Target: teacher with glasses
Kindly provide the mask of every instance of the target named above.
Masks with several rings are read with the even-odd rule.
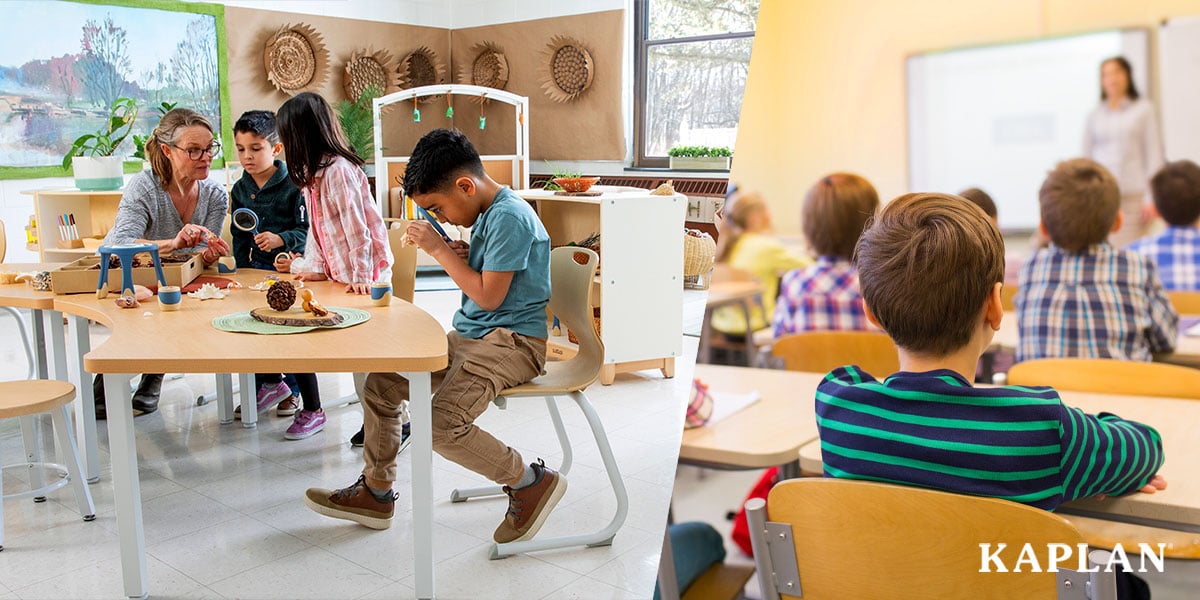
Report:
[[[212,159],[220,150],[220,144],[215,140],[213,127],[203,115],[186,108],[175,108],[164,115],[147,140],[144,150],[152,169],[133,175],[125,186],[113,227],[105,236],[104,245],[154,243],[162,254],[191,249],[198,249],[206,266],[229,252],[229,245],[219,237],[228,210],[227,195],[222,185],[208,179]],[[156,411],[163,376],[159,374],[143,374],[132,399],[135,414]],[[106,414],[102,376],[93,381],[97,418],[105,418]]]

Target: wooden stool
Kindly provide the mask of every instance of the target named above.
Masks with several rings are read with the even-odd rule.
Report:
[[[25,380],[0,382],[0,419],[17,417],[22,419],[23,432],[27,435],[26,446],[30,447],[29,432],[34,431],[32,416],[48,412],[52,417],[59,456],[66,461],[66,465],[36,461],[36,452],[31,452],[29,462],[6,465],[2,469],[19,468],[32,470],[34,490],[3,495],[2,482],[0,477],[0,499],[5,500],[38,497],[69,484],[73,486],[80,513],[85,521],[95,520],[95,511],[91,495],[84,480],[80,458],[73,430],[69,425],[69,405],[75,394],[75,388],[71,383],[55,380]],[[60,478],[48,485],[42,485],[42,470],[49,470],[59,474]],[[3,550],[3,502],[0,500],[0,550]]]

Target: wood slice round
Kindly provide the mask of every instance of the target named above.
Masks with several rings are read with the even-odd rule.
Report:
[[[281,312],[268,307],[259,307],[250,311],[250,315],[255,319],[263,322],[276,325],[310,327],[332,326],[340,324],[344,319],[343,315],[333,312],[319,317],[295,307],[287,311]]]

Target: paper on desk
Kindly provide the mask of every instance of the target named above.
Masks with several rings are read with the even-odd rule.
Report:
[[[1180,323],[1183,328],[1185,328],[1185,336],[1194,337],[1200,336],[1200,319],[1182,318]]]
[[[705,425],[710,426],[760,400],[762,395],[757,391],[738,393],[715,391],[710,389],[709,393],[713,400],[713,413]]]

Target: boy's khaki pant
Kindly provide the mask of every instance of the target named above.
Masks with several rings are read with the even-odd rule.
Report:
[[[503,390],[529,381],[541,373],[546,358],[546,340],[525,336],[504,328],[498,328],[479,339],[463,338],[454,331],[447,333],[449,366],[432,374],[432,413],[433,449],[443,456],[498,483],[509,484],[517,482],[524,473],[525,465],[520,454],[475,425],[474,421]],[[401,441],[404,405],[409,399],[408,380],[395,373],[371,373],[364,385],[364,475],[377,480],[396,481],[396,461]]]

